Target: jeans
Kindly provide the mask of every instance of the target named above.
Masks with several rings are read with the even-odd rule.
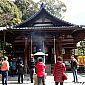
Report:
[[[7,85],[8,75],[8,71],[2,71],[2,85]]]
[[[55,82],[55,85],[58,85],[59,82]],[[63,85],[63,82],[60,82],[60,85]]]
[[[38,77],[38,85],[41,85],[41,80],[43,84],[44,85],[45,85],[45,77]]]
[[[77,80],[77,69],[72,69],[73,74],[74,82],[77,82],[78,78]]]

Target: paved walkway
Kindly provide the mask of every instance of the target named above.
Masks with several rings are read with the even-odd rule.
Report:
[[[69,79],[64,81],[64,85],[85,85],[85,73],[79,74],[78,75],[78,83],[71,82],[73,81],[73,77],[72,73],[66,73],[68,78]],[[30,80],[29,75],[25,75],[24,79],[24,83],[22,84],[18,84],[17,79],[18,79],[17,76],[11,77],[9,75],[8,81],[8,85],[16,85],[14,84],[19,85],[35,85],[32,83],[30,83]],[[53,78],[53,76],[52,75],[48,75],[46,78],[46,85],[55,85]],[[0,85],[2,85],[1,82],[1,78],[0,81]]]

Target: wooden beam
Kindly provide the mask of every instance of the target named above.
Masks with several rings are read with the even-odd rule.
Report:
[[[76,43],[72,43],[71,42],[67,43],[62,43],[62,45],[74,45]]]

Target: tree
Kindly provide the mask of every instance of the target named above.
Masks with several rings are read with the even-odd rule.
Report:
[[[26,20],[27,19],[36,13],[40,8],[39,4],[40,6],[42,3],[43,2],[44,3],[46,7],[45,7],[50,13],[59,18],[63,18],[64,17],[63,14],[66,10],[66,7],[64,3],[59,0],[41,0],[37,3],[33,2],[35,1],[29,0],[15,0],[15,3],[22,12],[22,20]]]
[[[79,42],[80,44],[80,46],[77,46],[78,50],[78,55],[85,55],[85,39]]]
[[[38,11],[38,5],[34,2],[31,0],[15,0],[15,3],[22,12],[22,20],[26,20],[27,19],[33,15]]]
[[[59,18],[63,18],[63,16],[64,18],[63,13],[66,12],[66,5],[62,2],[59,0],[41,0],[37,3],[40,4],[43,2],[44,3],[46,7],[45,7],[50,13]]]
[[[7,0],[0,0],[0,26],[13,25],[15,25],[21,22],[22,14],[15,4],[14,3]]]

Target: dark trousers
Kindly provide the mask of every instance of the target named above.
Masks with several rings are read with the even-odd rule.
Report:
[[[8,75],[8,71],[2,71],[2,85],[7,85]]]
[[[45,77],[38,77],[38,85],[42,85],[41,84],[42,81],[43,85],[45,85]]]
[[[55,85],[58,85],[59,82],[55,82]],[[60,82],[60,85],[63,85],[63,82]]]
[[[22,84],[23,82],[23,74],[22,73],[18,73],[18,83],[20,83],[20,80]]]
[[[31,83],[33,83],[33,79],[34,69],[30,69],[30,75]]]

